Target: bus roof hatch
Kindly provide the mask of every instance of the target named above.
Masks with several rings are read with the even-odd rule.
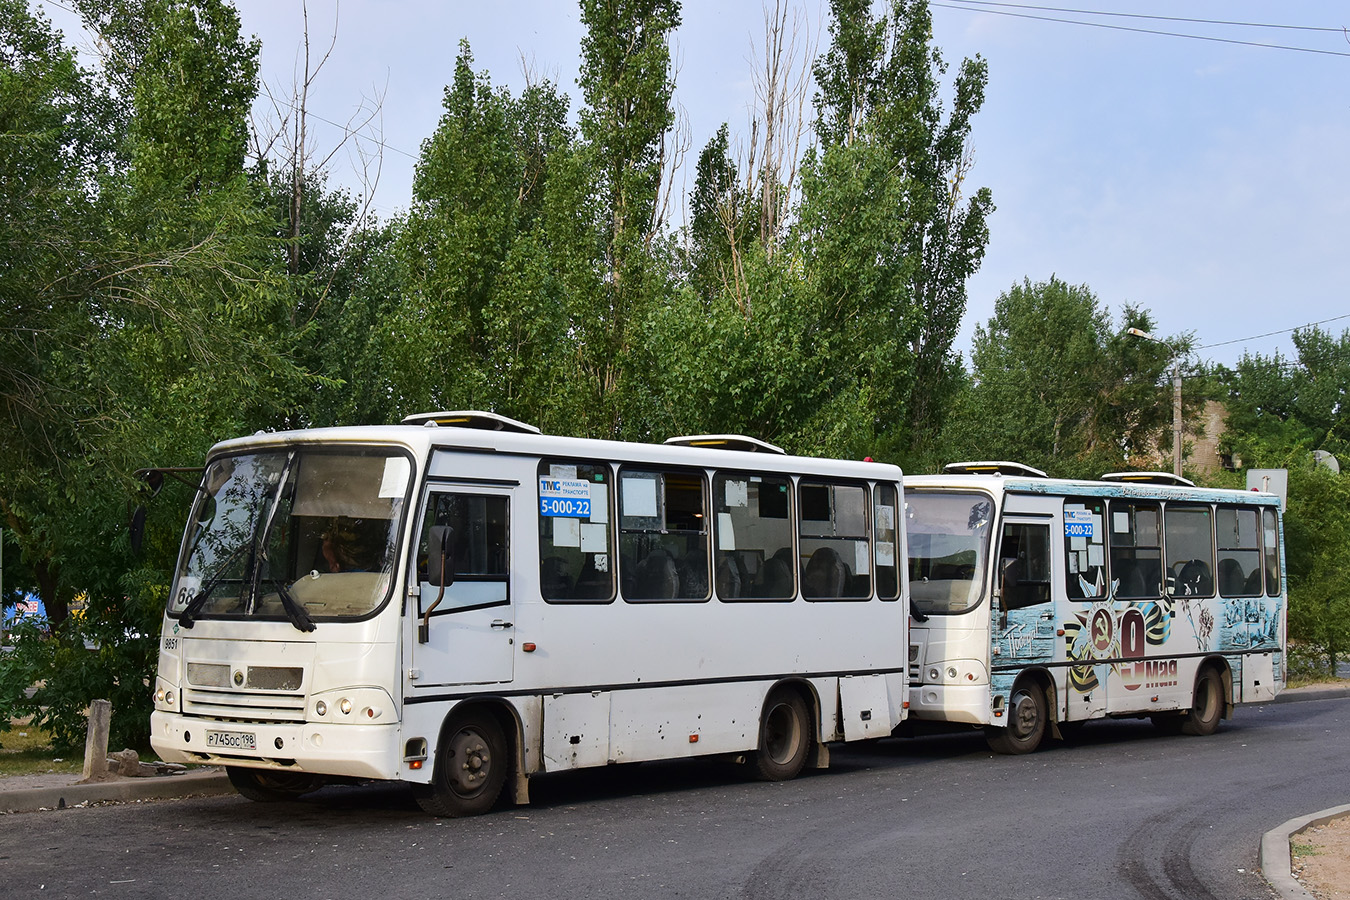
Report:
[[[530,434],[543,434],[539,428],[495,413],[476,411],[443,411],[406,416],[401,424],[469,428]]]
[[[1103,474],[1099,480],[1113,482],[1150,484],[1189,487],[1195,487],[1195,483],[1189,479],[1165,472],[1125,471]]]
[[[771,453],[779,455],[786,455],[786,451],[777,446],[758,439],[746,436],[726,434],[722,435],[697,435],[668,438],[664,443],[670,445]]]
[[[1044,478],[1049,476],[1044,471],[1019,463],[1007,461],[970,461],[947,464],[942,471],[948,474],[989,474]]]

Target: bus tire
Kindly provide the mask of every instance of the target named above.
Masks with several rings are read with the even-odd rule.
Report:
[[[415,796],[420,807],[429,814],[440,817],[463,817],[483,814],[493,808],[501,793],[510,764],[505,736],[497,719],[489,713],[479,710],[452,717],[443,730],[437,753],[433,779],[429,785],[415,785]]]
[[[810,716],[805,702],[797,692],[787,689],[780,689],[772,692],[766,702],[761,718],[758,747],[752,758],[756,778],[767,781],[780,781],[794,779],[804,767],[811,745]]]
[[[1224,692],[1222,680],[1217,670],[1212,666],[1204,666],[1197,677],[1191,709],[1181,719],[1180,730],[1185,734],[1201,736],[1213,734],[1217,730],[1224,708]]]
[[[234,766],[226,766],[226,775],[231,784],[240,795],[252,801],[265,803],[290,801],[320,788],[324,782],[322,777],[313,774],[266,770]]]
[[[1036,683],[1028,681],[1014,686],[1008,710],[1008,726],[991,728],[986,731],[986,740],[991,749],[998,753],[1014,755],[1033,752],[1040,745],[1047,728],[1047,706],[1044,692]]]

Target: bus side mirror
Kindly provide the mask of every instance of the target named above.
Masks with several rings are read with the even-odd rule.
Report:
[[[443,600],[446,586],[453,584],[454,563],[452,545],[454,529],[450,526],[432,526],[429,531],[428,542],[427,581],[435,586],[440,586],[437,597],[424,612],[418,627],[418,643],[429,643],[429,618],[433,611]]]
[[[427,577],[428,582],[435,586],[448,586],[453,584],[454,562],[452,545],[454,529],[447,525],[430,527],[428,546]]]

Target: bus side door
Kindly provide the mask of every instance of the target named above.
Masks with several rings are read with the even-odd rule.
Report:
[[[419,585],[410,599],[408,653],[411,683],[414,687],[509,682],[513,676],[514,642],[514,602],[511,579],[511,488],[432,485],[425,496],[414,574],[408,581]]]
[[[1107,503],[1102,497],[1064,497],[1059,529],[1064,557],[1063,575],[1065,591],[1058,618],[1063,650],[1068,664],[1063,700],[1066,721],[1078,721],[1101,717],[1107,710],[1107,676],[1110,664],[1099,661],[1111,658],[1114,629],[1111,598],[1113,589],[1107,577]]]
[[[994,632],[994,655],[991,661],[996,692],[1011,692],[1019,673],[1028,668],[1044,668],[1055,681],[1057,693],[1062,697],[1062,670],[1053,664],[1064,656],[1056,635],[1055,562],[1058,557],[1056,541],[1052,540],[1052,517],[1040,510],[1048,507],[1047,498],[1011,498],[1002,523],[996,572],[1000,601]],[[1015,499],[1017,511],[1012,510]]]

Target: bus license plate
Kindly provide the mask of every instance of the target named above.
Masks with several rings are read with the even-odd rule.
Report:
[[[255,733],[237,732],[206,731],[206,742],[208,747],[213,748],[240,750],[256,750],[256,737]]]

